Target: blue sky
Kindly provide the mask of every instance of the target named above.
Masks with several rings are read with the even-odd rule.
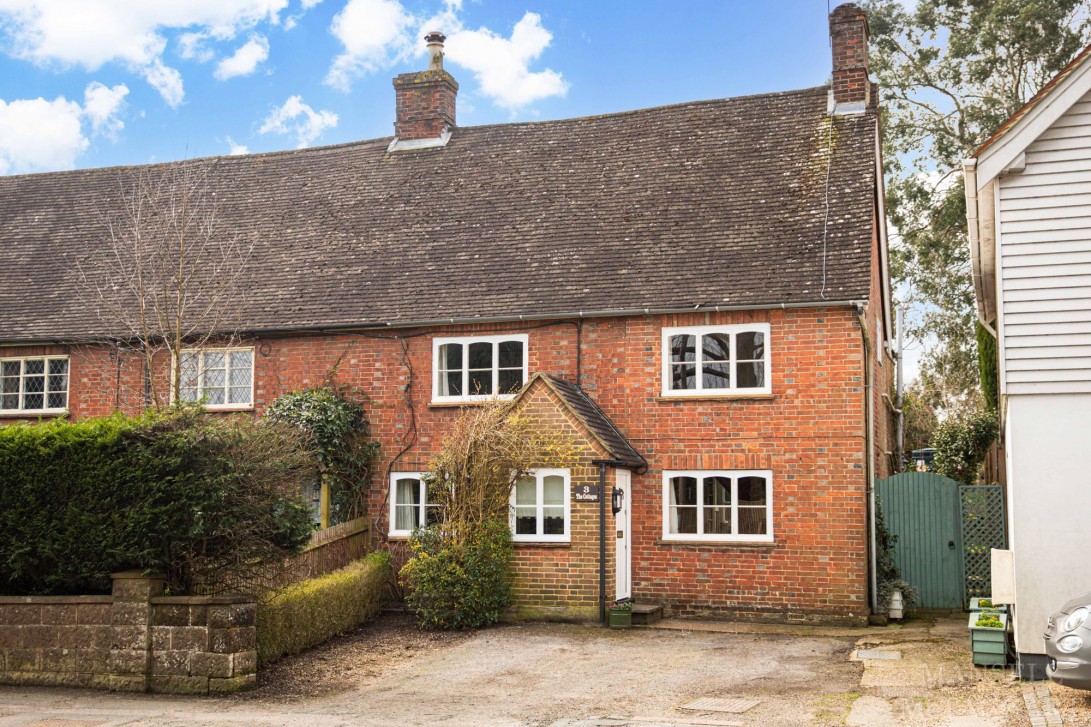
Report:
[[[528,0],[519,4],[497,0],[61,0],[0,0],[0,174],[151,162],[245,151],[258,152],[337,143],[391,135],[394,107],[392,76],[426,67],[422,32],[434,26],[448,34],[446,67],[460,83],[458,123],[464,125],[583,116],[693,100],[793,89],[826,83],[830,72],[825,0],[704,0],[683,3]]]

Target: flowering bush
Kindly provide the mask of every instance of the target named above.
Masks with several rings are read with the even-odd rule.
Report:
[[[995,413],[980,412],[961,419],[948,419],[938,426],[935,433],[935,447],[936,451],[933,468],[938,473],[965,484],[974,484],[981,465],[984,460],[989,448],[997,436],[998,428]]]

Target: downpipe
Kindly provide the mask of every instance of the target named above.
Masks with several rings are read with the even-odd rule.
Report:
[[[854,306],[861,332],[864,351],[864,390],[866,398],[865,417],[865,457],[864,466],[866,479],[869,556],[870,607],[873,614],[878,614],[877,549],[876,510],[873,448],[874,398],[873,394],[874,378],[872,347],[862,304],[858,304]]]

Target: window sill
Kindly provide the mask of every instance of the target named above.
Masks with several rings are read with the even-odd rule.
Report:
[[[565,549],[571,547],[571,542],[543,541],[513,541],[514,548],[519,549]]]
[[[428,405],[429,408],[462,408],[467,407],[482,406],[499,401],[512,401],[516,395],[506,395],[498,397],[491,397],[480,399],[452,400],[432,400]]]
[[[245,412],[254,411],[255,407],[252,405],[239,405],[235,406],[205,406],[204,408],[207,412],[212,413],[222,412],[226,413],[239,412]]]
[[[687,549],[698,547],[703,548],[712,548],[728,550],[732,549],[755,550],[769,550],[780,549],[783,545],[775,541],[721,541],[696,539],[690,540],[659,539],[654,542],[658,547],[680,547]]]
[[[58,417],[68,415],[69,409],[40,409],[38,410],[0,410],[0,418],[27,418],[50,417]]]
[[[729,394],[676,395],[662,395],[655,397],[655,401],[659,403],[673,403],[689,401],[725,401],[748,400],[773,400],[777,398],[777,395],[770,393],[733,393]]]
[[[387,540],[393,542],[404,542],[408,541],[411,536],[407,534],[401,534],[387,533]]]

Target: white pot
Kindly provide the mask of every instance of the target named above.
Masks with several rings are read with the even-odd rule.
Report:
[[[891,596],[889,615],[893,619],[901,619],[904,615],[904,604],[902,592],[899,590],[894,590]]]

